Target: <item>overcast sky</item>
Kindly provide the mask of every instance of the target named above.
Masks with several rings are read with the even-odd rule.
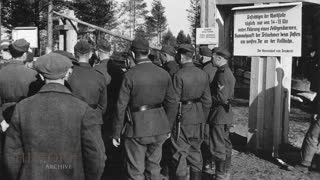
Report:
[[[188,9],[190,4],[190,0],[161,0],[162,3],[165,8],[165,14],[167,18],[168,24],[168,28],[172,31],[174,35],[177,35],[180,30],[183,30],[186,34],[190,33],[190,24],[187,19],[187,14],[186,9]],[[153,0],[144,0],[148,5],[148,9],[150,12],[151,8],[151,4]],[[125,0],[123,0],[118,0],[118,2],[121,2]]]

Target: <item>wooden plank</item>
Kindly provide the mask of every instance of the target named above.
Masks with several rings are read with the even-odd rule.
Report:
[[[200,14],[200,26],[202,27],[206,27],[206,5],[205,7],[206,3],[206,0],[200,0],[200,5],[201,9]]]
[[[257,150],[261,150],[263,147],[264,138],[263,140],[264,125],[264,121],[265,119],[264,115],[266,111],[265,106],[265,101],[266,95],[265,91],[266,81],[266,57],[262,57],[259,59],[258,76],[258,82],[256,82],[256,84],[258,87],[257,110],[257,120],[256,118],[257,124],[257,130],[258,128],[257,135],[257,140],[258,138],[257,145]]]
[[[289,124],[290,116],[289,118],[290,113],[291,101],[290,95],[291,97],[291,90],[292,70],[292,57],[281,57],[281,65],[284,71],[283,86],[283,107],[282,114],[283,118],[282,125],[282,143],[286,143],[285,144],[289,143],[288,138],[289,128]]]
[[[249,4],[266,3],[282,3],[299,2],[304,2],[309,3],[320,4],[320,1],[318,0],[216,0],[216,4],[219,5],[227,5],[246,4],[251,5]]]
[[[282,83],[284,75],[284,71],[281,65],[281,60],[275,57],[274,57],[276,61],[275,72],[275,82],[274,101],[274,109],[273,127],[273,131],[272,136],[273,134],[273,140],[272,151],[273,155],[271,156],[278,158],[279,146],[281,143],[281,139],[282,139],[281,135],[282,129],[282,120],[283,100],[283,92],[282,94],[283,87]]]
[[[250,88],[249,111],[248,132],[247,136],[248,148],[253,149],[260,149],[261,145],[261,139],[262,135],[261,135],[263,128],[261,123],[263,119],[264,113],[264,95],[262,92],[264,88],[264,70],[263,72],[264,67],[264,63],[265,59],[261,57],[252,57],[251,64],[251,73]]]
[[[265,88],[263,89],[265,96],[264,100],[265,108],[263,123],[263,150],[267,152],[271,152],[272,150],[272,142],[273,142],[272,138],[272,134],[274,114],[274,109],[272,108],[275,104],[274,105],[275,77],[275,66],[276,62],[274,58],[268,57],[267,56],[265,63],[265,70],[266,68],[265,75],[266,80],[265,83]]]
[[[53,47],[53,23],[52,14],[53,8],[53,4],[52,0],[49,0],[48,5],[48,21],[47,32],[48,40],[47,38],[48,44],[47,43],[46,53],[47,53],[51,52]]]
[[[73,21],[87,26],[95,29],[106,33],[113,36],[126,40],[131,41],[134,39],[118,34],[117,34],[105,29],[85,22],[77,19],[75,17],[71,17],[67,15],[63,14],[53,11],[53,13],[59,16],[69,19]]]

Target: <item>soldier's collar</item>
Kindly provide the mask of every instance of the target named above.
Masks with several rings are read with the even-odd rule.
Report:
[[[226,64],[220,67],[218,67],[218,71],[217,72],[219,73],[224,72],[227,67],[228,69],[228,64]]]
[[[69,94],[72,94],[70,90],[65,86],[61,84],[57,83],[47,83],[49,84],[45,84],[40,90],[39,93],[50,92],[57,92]]]
[[[137,60],[137,63],[135,64],[141,64],[148,63],[152,63],[152,61],[151,60],[147,58],[148,59],[143,59]]]
[[[7,63],[12,64],[18,64],[23,65],[25,64],[21,61],[17,60],[12,60]]]
[[[79,62],[79,66],[84,67],[91,67],[91,65],[89,63]]]
[[[190,62],[182,64],[182,68],[185,67],[191,67],[195,66],[193,62]]]
[[[212,64],[212,61],[208,61],[204,63],[203,62],[203,67],[209,64]]]

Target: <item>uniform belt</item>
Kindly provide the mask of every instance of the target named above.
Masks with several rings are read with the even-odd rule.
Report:
[[[182,105],[188,105],[200,102],[201,99],[199,98],[190,100],[181,101]]]
[[[153,109],[161,108],[162,106],[162,104],[157,104],[153,105],[145,105],[138,107],[131,108],[131,112],[141,112]]]

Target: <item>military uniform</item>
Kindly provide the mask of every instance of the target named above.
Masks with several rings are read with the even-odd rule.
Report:
[[[33,70],[26,67],[22,61],[12,60],[5,66],[1,69],[0,74],[0,92],[1,102],[0,106],[2,110],[3,114],[5,120],[10,121],[11,115],[14,108],[15,103],[19,102],[19,101],[36,93],[40,89],[43,84],[37,72]],[[12,43],[11,47],[22,52],[27,52],[29,47],[29,43],[24,40],[20,39]]]
[[[111,78],[108,72],[110,70],[108,69],[109,61],[111,59],[100,59],[100,63],[98,65],[94,66],[94,69],[103,74],[105,78],[107,86],[110,83],[111,79]],[[97,42],[97,47],[99,52],[103,51],[104,52],[110,52],[111,50],[111,46],[106,40],[102,39]]]
[[[205,127],[204,139],[204,143],[202,145],[202,150],[204,161],[205,159],[204,166],[204,172],[211,174],[215,173],[214,172],[214,167],[215,169],[214,162],[213,163],[212,160],[210,149],[210,129],[208,124],[206,124]],[[212,59],[212,51],[206,46],[202,46],[204,47],[200,47],[199,52],[200,55],[204,57],[201,58],[210,58],[210,60],[206,62],[201,62],[203,66],[203,71],[205,71],[209,76],[209,81],[211,85],[212,83],[214,78],[217,70],[217,67],[214,66],[211,57]]]
[[[233,118],[233,114],[232,109],[231,102],[234,96],[235,79],[231,70],[227,64],[223,65],[224,66],[219,67],[214,78],[213,83],[211,83],[211,88],[213,105],[210,114],[208,122],[210,126],[211,152],[216,162],[216,172],[223,174],[228,173],[231,164],[231,160],[232,146],[231,141],[229,137],[229,132]],[[215,53],[218,55],[224,56],[229,59],[232,56],[225,50],[222,49]]]
[[[8,170],[11,179],[19,179],[23,180],[36,179],[49,179],[100,180],[104,165],[105,157],[103,144],[100,130],[102,122],[101,115],[92,109],[84,102],[73,96],[67,88],[61,84],[57,83],[48,83],[35,95],[29,98],[23,100],[17,104],[13,115],[11,125],[7,131],[4,151],[5,157],[5,164]],[[62,78],[66,75],[67,71],[72,65],[68,59],[60,55],[52,53],[39,58],[35,65],[36,69],[47,79],[57,79]]]
[[[155,65],[148,59],[139,59],[136,66],[129,70],[124,76],[117,104],[117,116],[114,122],[113,129],[113,138],[116,139],[120,138],[121,131],[123,132],[125,153],[126,157],[126,175],[127,179],[142,180],[147,179],[160,180],[160,163],[162,152],[162,145],[171,129],[177,110],[177,104],[175,95],[173,91],[170,75],[166,71]],[[132,45],[134,53],[139,49],[146,51],[150,48],[147,40],[135,39]],[[131,117],[128,121],[124,122],[127,107],[131,110]]]
[[[190,165],[190,179],[196,179],[201,178],[202,165],[203,163],[202,156],[200,148],[203,141],[204,126],[211,106],[211,97],[209,85],[209,76],[203,71],[198,68],[191,62],[183,64],[180,70],[175,75],[173,79],[173,85],[177,96],[182,105],[182,109],[181,128],[180,126],[181,133],[177,133],[179,130],[176,122],[171,139],[173,151],[173,162],[175,173],[177,179],[183,179],[188,175],[187,166]],[[186,45],[179,48],[193,53],[193,47],[190,45]]]
[[[75,65],[73,68],[73,72],[71,76],[68,81],[68,85],[70,86],[73,95],[84,101],[88,103],[91,108],[100,110],[103,115],[106,111],[107,105],[107,91],[106,80],[103,75],[99,73],[92,68],[89,63],[79,62],[79,65]],[[90,53],[91,49],[90,45],[86,41],[82,40],[77,43],[75,47],[75,51],[78,51],[83,54]]]

